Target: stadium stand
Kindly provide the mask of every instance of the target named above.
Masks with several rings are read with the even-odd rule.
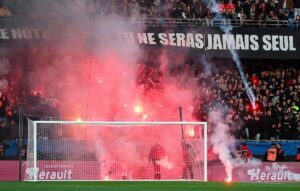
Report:
[[[262,140],[299,140],[300,122],[300,105],[299,101],[300,91],[300,71],[293,68],[281,69],[271,71],[263,71],[259,73],[252,73],[248,74],[248,81],[255,92],[257,99],[256,103],[257,107],[253,109],[246,95],[240,78],[237,72],[232,72],[228,70],[224,73],[220,73],[213,75],[207,75],[202,72],[195,76],[195,80],[199,85],[199,95],[205,95],[206,99],[195,101],[200,105],[195,105],[195,108],[201,108],[200,110],[195,109],[195,116],[201,120],[206,120],[208,112],[213,109],[213,103],[226,104],[229,108],[229,114],[234,121],[239,121],[242,127],[240,132],[236,132],[238,138]],[[6,134],[10,134],[11,138],[16,137],[8,132],[12,131],[10,127],[15,127],[18,120],[17,107],[22,106],[30,114],[36,116],[49,116],[56,117],[59,101],[56,97],[45,97],[37,92],[29,92],[24,90],[19,95],[17,90],[20,90],[20,84],[7,79],[8,86],[2,91],[0,99],[0,116],[2,131]],[[159,88],[160,79],[162,74],[158,71],[152,68],[151,75],[145,74],[145,72],[140,74],[139,83],[144,85],[147,88]],[[205,84],[214,84],[213,88]]]
[[[205,18],[210,17],[211,10],[211,4],[207,5],[204,0],[178,0],[174,1],[170,0],[152,0],[148,1],[144,0],[131,0],[123,0],[117,10],[121,10],[119,11],[126,16],[135,16],[139,13],[143,17],[154,18],[158,17],[165,18],[183,18],[187,19],[198,18]],[[298,6],[298,2],[291,0],[272,0],[268,1],[240,0],[217,0],[219,12],[223,14],[228,18],[234,19],[255,20],[259,19],[264,21],[272,11],[276,16],[272,19],[278,20],[277,15],[282,13],[286,16],[281,18],[280,16],[281,20],[293,19],[297,16],[298,12],[293,10]],[[106,6],[102,6],[103,10],[111,10],[110,4],[106,4]],[[101,0],[93,0],[96,2],[101,2]]]

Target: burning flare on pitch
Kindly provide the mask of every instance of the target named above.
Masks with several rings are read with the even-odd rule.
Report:
[[[172,169],[173,167],[172,163],[169,161],[168,157],[163,157],[165,158],[160,159],[162,160],[156,161],[157,164],[166,169]]]
[[[232,177],[227,177],[225,180],[226,183],[231,183],[232,181]]]

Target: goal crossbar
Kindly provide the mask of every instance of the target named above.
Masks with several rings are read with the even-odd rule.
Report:
[[[206,126],[207,124],[207,122],[194,122],[180,121],[176,122],[172,121],[173,122],[168,121],[158,122],[159,121],[151,122],[146,122],[128,121],[33,121],[34,124],[80,124],[99,125],[118,125],[122,126],[127,125],[166,125],[201,125]]]

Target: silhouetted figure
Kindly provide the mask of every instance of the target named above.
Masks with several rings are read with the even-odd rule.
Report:
[[[251,151],[246,144],[247,143],[243,143],[240,148],[241,154],[242,159],[246,161],[247,162],[250,157],[250,159],[252,158],[252,154]]]
[[[150,161],[153,165],[154,169],[154,176],[155,180],[160,180],[161,178],[161,168],[159,164],[158,165],[158,161],[162,159],[165,155],[165,152],[163,147],[158,143],[159,144],[157,144],[151,148],[149,155],[149,163]]]
[[[300,146],[298,144],[297,148],[296,161],[300,161]]]
[[[191,145],[189,144],[184,144],[183,153],[183,159],[184,163],[183,170],[183,178],[186,179],[194,179],[194,173],[193,171],[196,158],[196,155]]]
[[[265,161],[272,162],[276,162],[276,161],[280,162],[285,161],[285,156],[284,151],[281,144],[280,143],[276,145],[274,144],[272,144],[270,148],[268,150],[265,155]]]

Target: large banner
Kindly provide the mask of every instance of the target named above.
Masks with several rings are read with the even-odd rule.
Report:
[[[104,178],[105,177],[101,177],[100,162],[94,161],[54,161],[56,162],[50,161],[39,161],[37,165],[38,166],[36,170],[38,180],[103,180]],[[34,168],[27,168],[25,172],[25,180],[33,180],[34,178]]]
[[[300,59],[300,30],[295,29],[281,28],[235,27],[229,33],[225,33],[218,27],[198,27],[194,26],[174,27],[158,27],[148,27],[145,29],[138,29],[138,27],[127,27],[133,29],[130,31],[110,31],[113,42],[126,44],[137,43],[146,49],[158,50],[163,48],[175,52],[181,53],[184,51],[191,53],[189,55],[199,56],[204,55],[212,57],[228,58],[232,57],[232,52],[236,52],[242,58],[282,59]],[[51,27],[41,24],[26,22],[20,22],[13,20],[0,20],[0,47],[5,48],[19,48],[36,47],[55,48],[55,43],[71,43],[63,40],[71,36],[79,40],[85,39],[87,44],[90,44],[91,42],[100,44],[103,38],[102,32],[107,33],[105,30],[95,30],[91,25],[89,29],[83,27],[74,29],[59,27]]]
[[[233,171],[233,181],[236,182],[291,182],[300,181],[300,162],[283,162],[279,163],[263,162],[258,164],[252,165],[248,163],[242,166],[236,167]],[[37,173],[39,180],[78,180],[83,179],[104,180],[108,180],[110,177],[102,177],[103,173],[101,173],[99,162],[93,161],[68,161],[60,162],[60,164],[54,165],[49,161],[43,161],[43,165],[41,165]],[[14,181],[18,180],[18,161],[0,161],[0,181],[7,180]],[[208,181],[223,181],[226,179],[226,175],[223,164],[219,162],[208,162]],[[24,161],[23,168],[22,179],[32,177],[34,172],[29,169],[25,170],[26,163]],[[147,169],[150,174],[152,169]],[[119,180],[122,180],[122,175],[120,175]],[[82,177],[82,172],[84,172],[84,177]]]
[[[140,33],[127,33],[127,38],[140,44],[146,47],[154,47],[167,48],[176,51],[181,52],[184,50],[189,50],[191,54],[198,55],[204,55],[212,57],[223,57],[227,58],[232,57],[232,53],[237,53],[239,57],[244,58],[289,59],[300,59],[300,31],[284,28],[261,28],[241,27],[233,28],[230,33],[224,33],[219,27],[188,27],[180,28],[178,27],[166,30],[153,27],[154,28],[148,28],[146,32]]]
[[[244,143],[246,143],[248,147],[251,151],[253,155],[264,156],[267,151],[271,146],[271,145],[277,143],[275,142],[259,142],[259,144],[255,141],[244,141]],[[297,149],[300,145],[300,141],[286,141],[284,142],[277,142],[282,144],[283,149],[286,156],[291,156],[294,160],[296,159]]]
[[[247,163],[242,166],[237,167],[233,169],[233,174],[232,172],[234,182],[300,182],[300,162],[282,162],[278,163],[274,162],[275,163],[269,162],[261,162],[254,165],[250,163]],[[223,181],[226,179],[226,175],[223,164],[219,162],[209,162],[208,165],[208,180],[213,181]]]

